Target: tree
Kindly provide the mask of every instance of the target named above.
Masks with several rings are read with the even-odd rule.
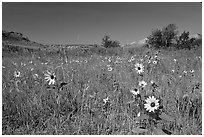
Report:
[[[163,28],[162,31],[162,42],[164,46],[168,48],[169,47],[174,45],[173,41],[177,39],[178,32],[177,27],[175,24],[169,24],[169,25]]]
[[[111,43],[110,37],[107,35],[105,35],[102,40],[102,45],[107,48]]]
[[[164,26],[162,30],[158,29],[152,31],[152,33],[148,38],[147,36],[148,40],[148,44],[155,48],[166,48],[173,47],[175,44],[175,42],[177,38],[178,31],[177,30],[177,26],[174,24],[169,24],[169,25],[165,27]]]
[[[188,32],[184,31],[179,37],[177,41],[177,45],[179,49],[187,48],[190,49],[191,47],[191,42],[194,42],[191,40],[190,42],[189,35],[190,33],[187,31]]]
[[[148,39],[147,42],[149,45],[152,45],[150,46],[157,49],[162,47],[162,31],[158,29],[155,30],[153,30],[151,35],[148,37],[146,38]]]
[[[117,41],[111,40],[109,36],[107,35],[105,35],[102,40],[102,46],[104,46],[106,48],[116,47],[120,47],[120,43]]]

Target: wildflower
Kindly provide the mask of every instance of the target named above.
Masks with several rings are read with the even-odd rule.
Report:
[[[135,95],[137,96],[139,94],[139,90],[135,88],[136,89],[131,89],[130,92]]]
[[[175,70],[172,70],[172,72],[173,74]]]
[[[112,67],[108,67],[108,71],[112,71],[114,69]]]
[[[33,74],[33,76],[36,80],[38,78],[38,74]]]
[[[114,69],[109,65],[107,65],[108,69],[108,71],[112,71]]]
[[[130,60],[129,58],[128,62],[132,62],[131,58]]]
[[[140,117],[141,113],[140,115],[140,111],[137,115],[137,117]]]
[[[155,82],[152,80],[149,82],[152,84]]]
[[[178,60],[174,59],[175,62]]]
[[[186,74],[188,72],[186,71],[182,71]]]
[[[153,61],[153,64],[157,64],[157,61]]]
[[[151,63],[151,60],[148,60],[148,63]]]
[[[26,64],[22,62],[21,63],[20,62],[21,66],[25,66]]]
[[[143,64],[137,63],[135,65],[135,70],[138,72],[136,73],[140,73],[139,74],[144,72],[144,68]]]
[[[104,103],[107,103],[108,99],[109,100],[108,96],[107,98],[103,99]]]
[[[55,74],[48,71],[47,72],[45,75],[45,80],[50,83],[47,83],[50,85],[55,83],[56,76],[55,75]]]
[[[148,84],[144,81],[139,81],[139,86],[144,87]]]
[[[108,62],[111,62],[111,58],[108,58]]]
[[[196,72],[194,70],[190,70],[190,73]]]
[[[147,103],[143,105],[145,105],[144,109],[145,107],[147,111],[152,112],[154,112],[157,108],[158,110],[159,104],[159,100],[158,100],[153,96],[151,97],[150,97],[145,100],[146,102]]]
[[[18,76],[19,78],[21,74],[20,71],[14,71],[14,75],[17,79]]]
[[[135,60],[134,55],[133,57],[132,55],[131,60]]]

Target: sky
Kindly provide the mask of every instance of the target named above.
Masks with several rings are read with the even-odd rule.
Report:
[[[45,3],[29,2],[25,3],[19,2],[2,2],[2,28],[3,30],[19,32],[26,36],[28,36],[31,41],[35,41],[44,44],[100,44],[104,35],[109,35],[112,40],[117,40],[122,44],[126,44],[138,41],[145,38],[150,35],[152,30],[157,28],[161,29],[171,23],[176,24],[180,33],[184,31],[189,31],[191,35],[198,33],[202,34],[202,5],[198,2],[174,2],[170,3],[164,2],[165,3],[155,2],[152,3],[148,2],[114,2],[110,3],[94,2],[95,3],[87,2],[79,2],[75,3],[67,2],[43,2]]]

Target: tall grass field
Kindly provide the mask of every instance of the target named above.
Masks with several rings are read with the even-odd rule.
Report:
[[[76,54],[72,54],[72,48],[63,52],[54,54],[42,53],[25,54],[15,53],[3,54],[2,61],[2,134],[5,135],[202,135],[202,130],[202,54],[200,49],[170,51],[147,49],[124,54],[89,54],[87,50],[82,53]]]

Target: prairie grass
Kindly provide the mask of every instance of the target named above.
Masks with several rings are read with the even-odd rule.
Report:
[[[146,50],[123,54],[111,54],[115,51],[111,49],[107,55],[99,54],[88,54],[92,52],[87,50],[87,54],[81,51],[76,54],[72,54],[68,51],[63,54],[48,54],[45,56],[37,54],[30,56],[6,56],[2,58],[2,135],[19,135],[24,134],[47,135],[51,134],[62,135],[132,135],[142,134],[144,135],[161,134],[188,135],[190,134],[197,135],[202,135],[202,86],[201,70],[202,72],[201,55],[193,51],[174,51],[168,52],[164,51]],[[150,95],[154,95],[160,102],[159,115],[147,112],[144,107],[145,99]],[[56,81],[54,85],[50,85],[45,81],[44,71],[51,70],[55,72],[56,76]],[[141,75],[135,71],[134,66],[137,62],[144,65],[144,71]],[[140,92],[140,96],[133,95],[130,90],[136,87]],[[144,81],[148,84],[141,88],[138,83]],[[21,72],[19,77],[14,76],[15,71]]]

